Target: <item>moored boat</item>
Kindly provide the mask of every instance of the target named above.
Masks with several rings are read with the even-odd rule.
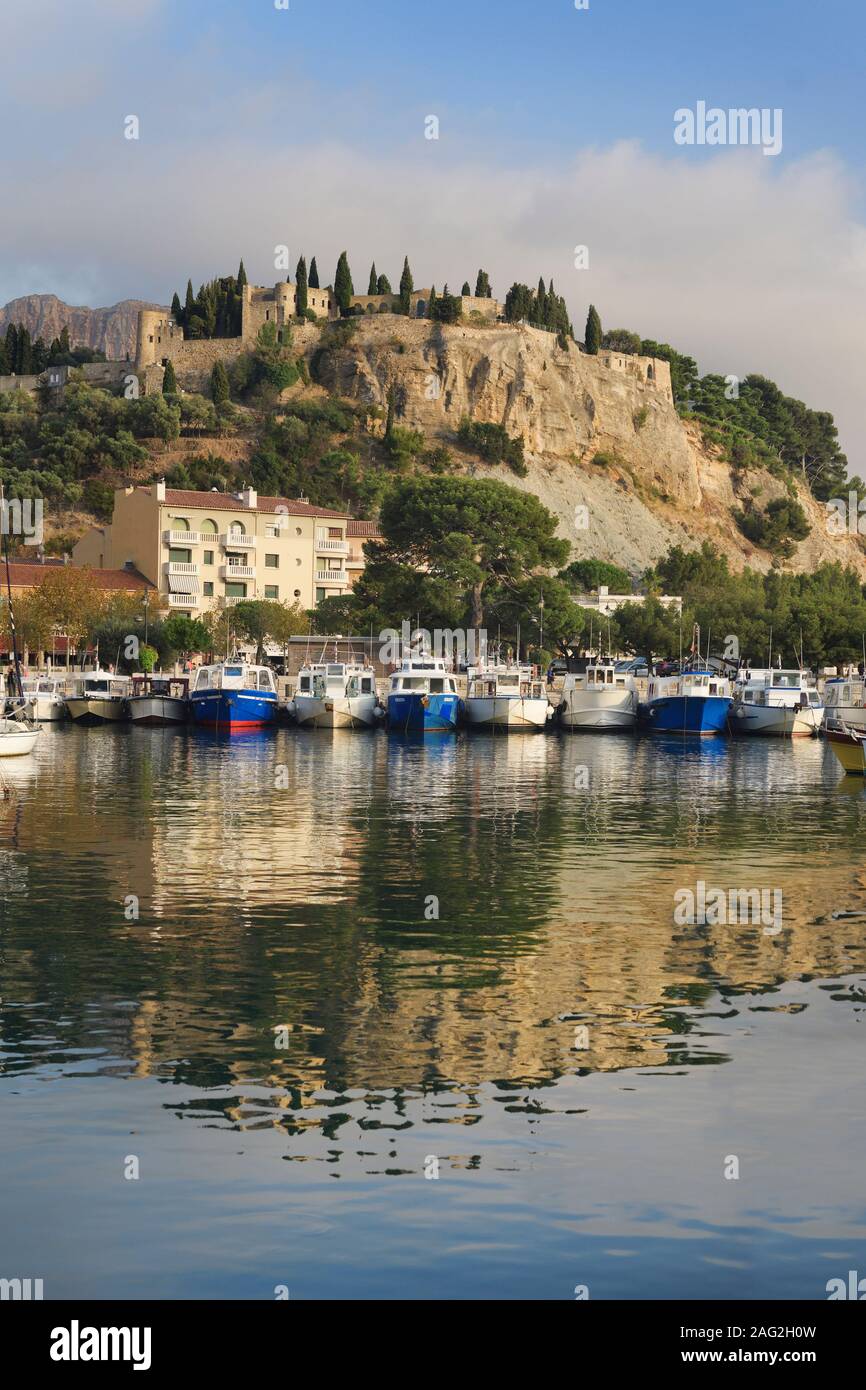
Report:
[[[272,723],[277,713],[277,692],[271,668],[248,663],[241,658],[199,667],[189,698],[193,719],[198,724],[230,731],[259,728]]]
[[[188,677],[175,677],[155,673],[148,676],[136,674],[132,678],[132,692],[127,701],[128,713],[133,724],[148,726],[175,726],[184,724],[188,717]]]
[[[66,702],[66,686],[64,681],[52,675],[35,675],[22,678],[22,697],[10,697],[7,706],[10,712],[16,708],[24,708],[29,719],[38,722],[55,722],[65,719],[68,713]]]
[[[528,731],[544,730],[553,713],[553,708],[548,700],[544,684],[536,668],[529,665],[510,664],[495,664],[471,669],[468,674],[468,691],[465,707],[467,723],[470,727]]]
[[[0,718],[0,757],[27,755],[33,751],[41,731],[38,726],[30,723],[20,715],[14,718]]]
[[[768,669],[752,670],[737,678],[734,688],[734,701],[730,715],[730,726],[733,734],[785,738],[818,735],[824,715],[824,706],[816,688],[810,684],[807,673],[800,669]]]
[[[649,680],[646,706],[642,711],[647,727],[653,732],[706,735],[715,735],[725,732],[732,703],[731,682],[706,667],[691,667],[667,676],[652,675]]]
[[[846,773],[863,776],[866,772],[866,731],[841,724],[835,724],[826,727],[826,739]]]
[[[286,709],[300,727],[321,728],[348,728],[373,727],[384,712],[379,702],[376,690],[375,673],[371,666],[354,662],[322,662],[305,665],[300,671],[295,696]]]
[[[866,730],[866,682],[859,674],[830,678],[824,684],[824,723],[828,727],[835,723],[843,723],[850,729]]]
[[[387,708],[389,729],[404,732],[452,732],[457,729],[462,713],[462,702],[458,695],[456,682],[445,659],[422,655],[406,656],[390,678]]]
[[[117,675],[109,671],[97,670],[86,672],[77,678],[73,693],[67,696],[66,703],[70,717],[76,722],[91,725],[121,722],[126,716],[126,703],[131,683],[129,677]]]
[[[563,728],[575,730],[631,730],[635,727],[638,711],[638,696],[634,678],[630,672],[618,669],[612,660],[601,660],[587,665],[585,672],[567,674],[564,682],[561,702],[558,708],[559,720]]]

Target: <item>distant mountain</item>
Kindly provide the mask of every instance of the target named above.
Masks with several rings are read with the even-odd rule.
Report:
[[[124,300],[110,307],[94,309],[68,305],[53,294],[33,294],[14,299],[0,309],[0,333],[4,333],[9,323],[24,324],[34,340],[40,337],[48,344],[67,326],[73,346],[84,345],[104,352],[109,359],[120,359],[134,355],[138,309],[164,309],[158,304],[136,300]]]

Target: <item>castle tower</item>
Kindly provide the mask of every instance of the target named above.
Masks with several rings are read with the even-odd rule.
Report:
[[[140,370],[150,365],[161,362],[164,357],[170,356],[172,347],[184,339],[181,331],[162,311],[146,310],[139,310],[137,322],[135,365]]]

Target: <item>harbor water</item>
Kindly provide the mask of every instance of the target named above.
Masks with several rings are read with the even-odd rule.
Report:
[[[57,726],[44,729],[37,753],[2,768],[12,792],[0,812],[0,1277],[43,1278],[45,1297],[304,1298],[826,1298],[826,1282],[866,1268],[866,1207],[857,1157],[866,1144],[861,1078],[866,1052],[866,794],[822,743],[570,735],[412,737],[273,729],[223,738],[201,731]],[[675,895],[698,886],[781,892],[781,929],[754,922],[679,922]]]

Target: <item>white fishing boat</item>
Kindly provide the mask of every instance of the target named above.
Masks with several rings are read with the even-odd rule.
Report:
[[[0,757],[20,756],[30,754],[34,749],[41,731],[38,726],[32,724],[20,714],[13,718],[0,718]]]
[[[134,674],[132,678],[132,692],[127,701],[129,716],[133,724],[148,726],[174,726],[184,724],[188,717],[188,677],[175,677],[158,673],[147,675]]]
[[[866,681],[858,673],[846,676],[831,678],[824,683],[824,727],[844,725],[857,730],[866,730]]]
[[[560,722],[564,728],[586,730],[631,730],[635,727],[638,711],[638,694],[634,676],[628,671],[617,669],[617,664],[610,660],[598,660],[588,665],[583,673],[570,673],[566,675],[563,687],[562,700],[558,708]]]
[[[767,669],[752,669],[739,674],[734,687],[734,701],[729,715],[731,731],[737,735],[790,738],[817,735],[824,717],[824,705],[816,688],[812,685],[806,672],[800,669]]]
[[[294,699],[287,705],[287,711],[301,727],[320,728],[356,728],[373,726],[385,715],[377,696],[374,668],[363,663],[334,661],[307,664],[300,670]]]
[[[22,697],[10,697],[7,707],[9,712],[22,707],[30,720],[37,722],[55,722],[67,718],[66,693],[66,686],[63,680],[50,675],[34,675],[22,679]]]
[[[74,691],[67,698],[67,706],[70,716],[74,721],[84,724],[120,723],[126,716],[126,703],[131,687],[130,678],[98,669],[91,672],[85,672],[76,679]]]
[[[554,713],[553,706],[549,703],[544,683],[535,667],[528,665],[499,664],[470,669],[468,675],[468,691],[466,703],[467,724],[477,728],[495,728],[530,731],[543,730]]]

